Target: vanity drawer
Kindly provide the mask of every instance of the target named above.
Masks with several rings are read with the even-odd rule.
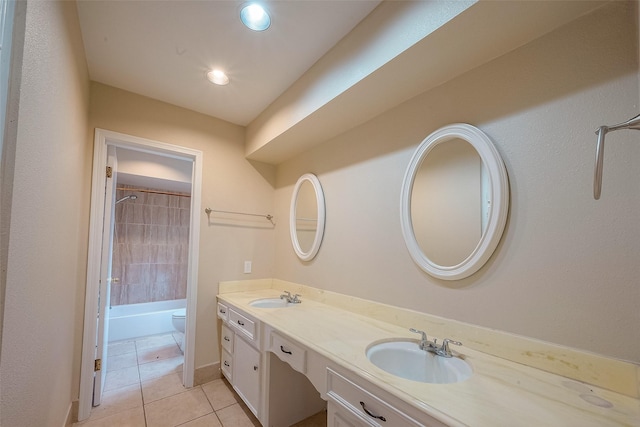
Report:
[[[430,421],[426,424],[417,421],[400,411],[384,400],[368,391],[359,385],[334,371],[328,367],[328,381],[327,385],[328,391],[327,395],[331,402],[343,407],[349,412],[357,415],[369,423],[374,426],[405,427],[430,426],[444,426],[436,420]]]
[[[229,310],[227,306],[225,304],[218,302],[217,305],[217,316],[225,322],[228,321],[229,317]]]
[[[232,371],[233,361],[232,356],[230,353],[223,349],[222,353],[221,362],[221,370],[225,377],[231,382],[232,382],[232,375],[233,369]]]
[[[230,328],[223,324],[222,327],[222,333],[221,344],[223,348],[224,349],[228,352],[232,354],[233,353],[234,333]]]
[[[229,319],[231,324],[241,332],[245,334],[251,341],[256,341],[256,323],[244,315],[232,308],[229,308]]]
[[[295,370],[303,374],[306,374],[306,350],[298,345],[294,342],[285,338],[273,331],[270,335],[270,341],[269,350],[278,356],[283,361],[287,363]]]

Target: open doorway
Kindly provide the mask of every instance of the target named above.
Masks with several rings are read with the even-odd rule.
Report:
[[[109,342],[123,341],[165,333],[174,337],[184,357],[182,365],[183,385],[193,387],[195,341],[195,317],[197,286],[197,273],[202,152],[195,150],[98,129],[95,136],[89,248],[82,364],[78,418],[82,421],[88,417],[94,402],[99,403],[108,364],[106,348]],[[176,330],[182,321],[184,325],[184,334]]]
[[[117,162],[115,201],[115,214],[113,223],[112,268],[109,295],[109,313],[108,344],[162,334],[173,335],[180,355],[183,351],[184,325],[187,297],[187,272],[189,250],[192,162],[119,147],[115,151]],[[169,354],[176,355],[173,349]]]

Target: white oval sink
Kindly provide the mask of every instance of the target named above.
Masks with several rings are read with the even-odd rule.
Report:
[[[430,383],[452,383],[464,381],[470,377],[473,371],[468,363],[457,357],[446,358],[420,349],[418,342],[406,340],[400,341],[387,341],[371,344],[366,351],[367,357],[374,365],[387,372],[396,376],[414,381]]]
[[[284,299],[276,298],[264,298],[258,299],[253,301],[248,304],[253,307],[264,308],[281,308],[288,307],[295,304],[289,303]]]

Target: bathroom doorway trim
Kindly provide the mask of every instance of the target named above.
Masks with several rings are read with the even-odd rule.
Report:
[[[198,150],[96,128],[94,142],[89,244],[87,266],[87,280],[85,296],[85,307],[78,415],[79,422],[89,417],[92,408],[95,350],[95,345],[97,341],[96,320],[98,313],[98,301],[102,239],[105,205],[104,199],[106,178],[105,169],[107,162],[107,149],[111,146],[146,152],[192,162],[192,187],[187,285],[187,310],[184,349],[183,384],[187,387],[193,387],[195,366],[195,338],[196,326],[194,321],[196,314],[199,247],[202,171],[203,153]]]

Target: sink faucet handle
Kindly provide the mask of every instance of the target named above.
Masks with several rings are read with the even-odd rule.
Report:
[[[295,303],[299,303],[302,301],[298,298],[302,295],[300,294],[294,294],[292,298],[291,302]]]
[[[291,294],[290,292],[285,290],[284,293],[285,294],[280,295],[280,299],[285,299],[285,298],[289,301],[291,298]]]
[[[414,328],[410,328],[409,331],[415,333],[421,334],[422,336],[422,341],[425,342],[427,341],[427,337],[426,332],[419,330],[418,330]]]
[[[452,344],[457,346],[461,346],[462,344],[461,342],[445,338],[443,341],[441,349],[442,349],[442,351],[446,356],[447,357],[451,357],[451,352],[449,348],[449,344]]]

